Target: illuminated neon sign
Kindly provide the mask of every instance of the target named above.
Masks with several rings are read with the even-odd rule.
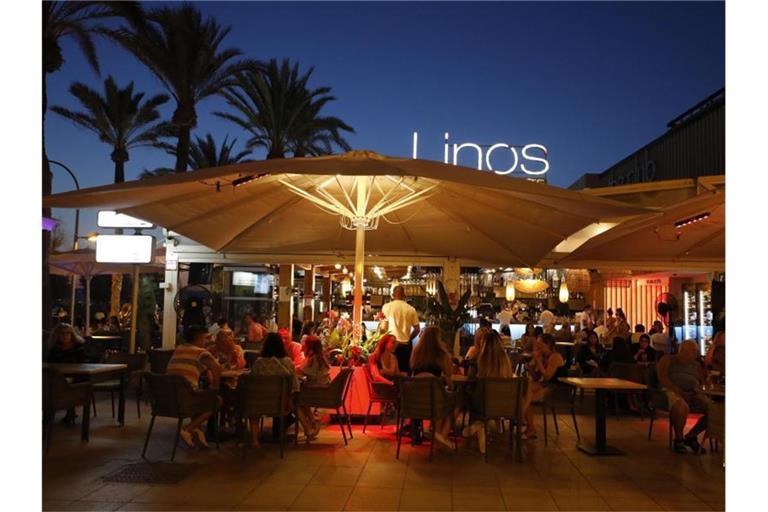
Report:
[[[449,133],[444,134],[444,163],[458,164],[459,153],[463,150],[473,150],[477,158],[476,169],[481,170],[488,170],[500,175],[509,175],[519,168],[525,174],[531,176],[541,176],[547,173],[550,167],[548,159],[548,151],[546,147],[540,144],[527,144],[521,147],[503,143],[497,143],[490,145],[483,145],[465,142],[460,144],[449,144]],[[494,153],[511,152],[512,165],[504,170],[494,169],[492,159]],[[418,132],[413,131],[413,159],[418,158]]]

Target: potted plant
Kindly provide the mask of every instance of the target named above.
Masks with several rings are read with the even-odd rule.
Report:
[[[468,289],[460,298],[455,308],[451,306],[449,298],[442,281],[437,281],[437,288],[439,300],[431,297],[428,308],[431,316],[436,322],[441,331],[443,340],[446,344],[448,349],[454,356],[458,357],[460,350],[460,331],[462,326],[469,319],[468,308],[468,304],[471,294],[471,289]]]

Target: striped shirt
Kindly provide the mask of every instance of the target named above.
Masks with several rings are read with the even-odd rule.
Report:
[[[176,348],[167,366],[167,373],[181,376],[187,380],[192,385],[193,389],[198,389],[199,385],[200,376],[206,369],[219,367],[218,363],[210,352],[204,348],[194,345],[185,343]]]

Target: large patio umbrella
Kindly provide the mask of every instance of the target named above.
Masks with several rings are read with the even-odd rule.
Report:
[[[464,258],[495,265],[533,266],[567,236],[595,222],[648,213],[640,208],[538,183],[426,160],[385,157],[369,151],[354,151],[341,155],[256,161],[53,195],[44,200],[46,207],[104,207],[141,218],[184,235],[216,251],[288,255],[355,255],[355,326],[360,326],[362,298],[362,273],[365,254],[404,256],[435,256]]]
[[[101,263],[96,261],[95,251],[91,249],[82,249],[74,251],[52,253],[49,258],[50,273],[56,275],[81,277],[85,280],[86,300],[85,328],[88,333],[90,326],[90,291],[91,279],[98,275],[153,273],[162,272],[164,268],[165,256],[161,251],[157,251],[152,264],[138,265],[111,263]],[[70,316],[74,321],[74,308],[75,282],[73,279],[72,284],[71,312]],[[134,304],[132,314],[134,314],[136,308]],[[132,321],[132,326],[135,325],[135,317]]]
[[[725,266],[725,192],[706,192],[701,195],[666,208],[658,215],[631,220],[615,227],[591,239],[574,251],[556,262],[561,265],[581,268],[616,267],[656,270],[685,269],[722,270]]]

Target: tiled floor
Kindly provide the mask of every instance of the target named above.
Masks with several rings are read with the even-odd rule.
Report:
[[[365,435],[354,425],[354,439],[345,448],[338,427],[327,427],[312,445],[289,446],[282,461],[274,444],[249,453],[245,462],[232,442],[205,451],[178,449],[176,462],[202,462],[204,466],[187,479],[176,485],[146,485],[103,483],[101,477],[126,464],[139,461],[144,436],[149,420],[149,410],[145,408],[140,421],[129,401],[126,426],[120,429],[110,417],[108,402],[99,403],[100,416],[92,421],[91,443],[79,442],[79,427],[56,426],[51,452],[43,460],[43,510],[510,510],[723,510],[725,505],[725,471],[719,454],[677,455],[666,449],[667,419],[656,422],[653,441],[646,440],[648,422],[633,416],[609,417],[608,442],[628,452],[625,457],[592,458],[577,450],[575,433],[567,415],[559,417],[560,437],[552,435],[546,448],[542,439],[526,443],[523,464],[514,461],[501,440],[493,445],[489,464],[477,452],[466,448],[454,453],[436,449],[433,463],[427,460],[429,444],[414,448],[404,443],[399,460],[395,460],[393,426],[369,428]],[[148,452],[150,460],[169,459],[175,421],[158,418]],[[578,420],[582,434],[591,437],[593,430],[590,397],[585,398]]]

